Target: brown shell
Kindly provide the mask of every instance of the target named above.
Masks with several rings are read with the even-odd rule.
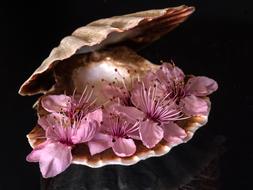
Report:
[[[45,59],[41,65],[21,87],[19,91],[20,95],[32,95],[46,92],[51,88],[54,83],[53,73],[52,71],[55,66],[63,60],[70,58],[75,54],[81,54],[97,50],[109,45],[124,42],[131,43],[139,46],[150,43],[158,39],[162,36],[176,27],[182,22],[186,20],[193,12],[194,8],[183,5],[183,6],[169,8],[156,10],[151,10],[120,16],[97,20],[83,27],[81,27],[76,30],[69,36],[63,38],[58,47],[54,48],[51,52],[48,58]]]

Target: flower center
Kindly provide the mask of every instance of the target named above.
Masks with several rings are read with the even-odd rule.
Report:
[[[69,102],[68,110],[62,114],[65,114],[70,120],[72,125],[76,122],[80,121],[89,111],[91,111],[96,100],[90,100],[92,99],[93,89],[94,88],[92,85],[92,90],[88,91],[88,87],[86,85],[85,87],[80,97],[81,98],[76,98],[76,90],[74,90],[74,91]]]
[[[122,122],[120,119],[120,116],[112,114],[114,115],[112,115],[113,123],[112,130],[111,132],[113,137],[116,138],[123,138],[127,136],[126,131],[126,122]]]
[[[69,139],[63,139],[59,141],[61,143],[68,146],[72,146],[75,144]]]
[[[134,124],[130,123],[127,121],[122,119],[119,115],[112,113],[110,114],[111,118],[111,130],[110,132],[113,138],[113,142],[114,141],[118,138],[128,138],[128,135],[138,130],[138,127],[139,123],[137,122]]]
[[[149,119],[162,124],[162,123],[166,123],[180,119],[182,115],[181,110],[177,108],[178,107],[174,104],[176,100],[174,95],[172,99],[171,97],[170,99],[171,91],[167,96],[160,98],[156,96],[156,86],[155,88],[149,87],[149,89],[145,89],[144,84],[143,85],[141,92],[141,100],[145,106],[144,110],[145,108],[146,117]],[[182,93],[180,92],[175,92],[178,93]]]

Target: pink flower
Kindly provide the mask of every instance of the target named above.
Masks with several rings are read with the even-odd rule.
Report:
[[[68,96],[62,95],[51,95],[43,102],[45,107],[52,112],[47,115],[39,118],[38,123],[46,132],[45,135],[45,142],[35,147],[33,151],[27,156],[27,161],[32,162],[39,162],[41,172],[44,178],[53,177],[64,171],[72,162],[72,156],[71,151],[75,144],[88,142],[94,137],[96,132],[100,126],[100,124],[102,121],[102,110],[98,109],[92,112],[86,113],[86,110],[73,111],[71,110],[74,106],[71,105],[71,100]],[[51,106],[48,101],[52,102]],[[61,111],[58,113],[55,111]]]
[[[115,77],[114,81],[110,82],[108,82],[103,79],[102,78],[103,86],[103,87],[101,91],[104,96],[114,103],[119,103],[126,106],[133,106],[131,100],[131,90],[137,81],[137,78],[130,78],[130,82],[129,80],[127,81],[125,77],[121,75],[121,73],[115,67],[115,73],[117,77]],[[133,71],[128,70],[128,74]]]
[[[129,106],[131,105],[130,94],[129,90],[127,88],[124,82],[122,85],[118,83],[112,82],[113,83],[106,84],[102,90],[103,94],[112,101],[121,103],[123,105]]]
[[[140,140],[138,132],[139,124],[139,120],[143,118],[143,113],[133,107],[128,107],[115,104],[107,109],[104,113],[103,118],[103,123],[101,127],[101,131],[88,143],[90,149],[91,155],[99,153],[109,148],[111,148],[117,156],[122,157],[126,157],[130,156],[134,154],[136,150],[136,146],[133,139]]]
[[[196,77],[192,76],[185,84],[185,76],[182,70],[174,65],[168,63],[164,63],[161,67],[156,73],[156,78],[160,83],[159,87],[165,94],[169,94],[169,98],[175,98],[177,103],[178,104],[183,107],[183,111],[186,115],[190,115],[207,114],[209,110],[208,110],[210,102],[202,98],[212,93],[217,90],[218,86],[214,80],[207,77],[201,76]]]
[[[131,99],[133,104],[145,114],[145,118],[140,124],[139,131],[141,140],[142,140],[144,145],[149,148],[152,148],[164,138],[169,141],[174,140],[180,138],[184,138],[186,134],[183,129],[182,129],[172,122],[182,119],[182,115],[181,111],[178,107],[173,100],[166,100],[166,96],[164,97],[160,97],[156,95],[156,87],[149,87],[147,90],[144,83],[139,83],[134,89],[131,94],[132,94]],[[172,130],[172,133],[167,132]]]
[[[88,87],[86,86],[82,94],[78,97],[79,96],[75,94],[75,90],[72,96],[62,95],[64,94],[56,95],[47,95],[42,97],[40,101],[43,108],[50,113],[61,113],[67,116],[72,119],[74,119],[74,117],[78,117],[78,115],[82,113],[86,113],[92,110],[93,107],[92,107],[95,102],[95,100],[92,101],[91,98],[94,90],[88,91]]]

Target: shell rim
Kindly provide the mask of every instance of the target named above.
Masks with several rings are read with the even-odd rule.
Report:
[[[144,152],[138,153],[141,155],[136,154],[136,155],[131,156],[131,159],[126,161],[124,158],[118,157],[116,156],[114,159],[110,160],[105,160],[101,159],[95,162],[89,162],[89,159],[74,159],[72,160],[72,164],[83,165],[87,166],[91,168],[98,168],[109,165],[119,165],[128,166],[133,165],[139,162],[140,161],[145,160],[152,157],[159,157],[164,155],[170,152],[171,149],[180,144],[186,143],[193,138],[194,135],[197,130],[208,122],[208,117],[209,113],[206,115],[198,115],[197,117],[201,118],[201,121],[195,120],[189,127],[189,123],[187,123],[187,131],[186,129],[187,135],[183,142],[178,144],[172,145],[167,144],[162,146],[163,151],[161,153],[157,153],[153,150],[151,149],[143,153]],[[33,141],[29,136],[30,133],[26,136],[31,147],[33,148],[35,147]]]

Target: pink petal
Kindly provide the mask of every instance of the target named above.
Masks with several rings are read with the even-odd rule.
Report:
[[[94,120],[89,122],[90,121],[84,121],[84,118],[79,126],[78,125],[76,131],[71,137],[72,142],[75,144],[81,143],[89,141],[94,137],[97,130],[99,126],[98,122]]]
[[[39,117],[38,122],[38,123],[45,131],[48,127],[52,126],[52,123],[54,123],[54,119],[52,118],[47,118],[47,116],[42,116],[44,117]]]
[[[87,114],[82,120],[80,124],[81,125],[76,126],[77,128],[77,129],[75,133],[71,138],[73,143],[76,144],[86,142],[91,140],[94,136],[102,121],[102,110],[100,109],[98,109],[94,111]]]
[[[98,109],[94,111],[87,114],[85,117],[87,120],[88,121],[94,121],[94,120],[98,122],[99,123],[101,123],[103,119],[103,116],[102,109]]]
[[[187,96],[182,99],[181,99],[180,103],[183,107],[183,112],[187,115],[191,116],[192,115],[199,115],[199,114],[203,115],[207,115],[209,111],[209,108],[210,106],[208,101],[202,98],[197,97],[193,95],[189,95],[191,96]]]
[[[148,120],[141,122],[139,130],[140,134],[140,137],[144,145],[148,148],[152,148],[162,140],[164,133],[162,128],[156,123],[152,121]]]
[[[117,113],[118,114],[122,116],[126,119],[131,122],[131,121],[134,122],[138,121],[143,120],[143,119],[145,116],[145,114],[141,111],[137,109],[134,107],[118,105],[119,104],[115,104],[114,107],[114,108]]]
[[[144,89],[142,89],[146,86],[143,86],[144,84],[140,82],[138,83],[136,83],[131,92],[131,100],[134,105],[134,106],[143,111],[147,110],[146,109],[145,101],[144,103],[142,100],[142,93]]]
[[[65,140],[65,135],[66,137],[63,127],[59,126],[51,126],[53,127],[48,127],[46,130],[46,138],[52,140],[56,141],[60,141],[64,138]]]
[[[180,81],[184,80],[185,75],[184,74],[182,70],[178,67],[176,67],[176,66],[169,63],[164,63],[158,71],[157,69],[157,78],[158,78],[160,82],[164,83],[165,82],[169,82],[173,80],[173,81],[176,80]]]
[[[52,113],[45,116],[40,119],[39,124],[43,127],[46,132],[46,136],[47,138],[55,141],[68,140],[71,135],[71,134],[68,133],[72,131],[71,124],[71,123],[68,117],[65,116],[57,113]]]
[[[169,143],[175,145],[177,145],[183,142],[183,140],[187,135],[184,129],[183,129],[176,124],[177,123],[171,122],[170,124],[166,125],[163,127],[164,131],[164,139]]]
[[[46,131],[46,135],[47,139],[49,139],[55,141],[69,141],[69,140],[72,135],[72,128],[70,126],[66,127],[61,126],[57,125],[56,126],[52,126],[47,128]]]
[[[45,116],[39,118],[38,121],[38,123],[45,131],[48,127],[57,126],[55,125],[59,126],[64,123],[68,124],[68,120],[67,117],[63,116],[62,114],[56,113],[53,113],[49,114]]]
[[[88,144],[89,150],[91,155],[94,155],[98,153],[102,152],[107,149],[111,147],[112,145],[112,137],[110,135],[99,133],[97,133],[92,140],[88,142]]]
[[[111,98],[115,100],[116,101],[118,101],[118,97],[122,102],[123,103],[128,103],[125,101],[129,98],[129,94],[127,90],[126,89],[119,86],[113,85],[105,85],[104,87],[103,85],[102,91],[103,95],[107,98]]]
[[[43,149],[46,145],[50,143],[50,141],[46,141],[42,143],[35,147],[30,154],[27,155],[26,160],[29,162],[39,162],[41,154],[41,152],[39,150]]]
[[[136,146],[133,140],[131,139],[121,138],[117,138],[115,142],[113,144],[112,148],[115,154],[120,157],[125,157],[133,155],[136,151]]]
[[[136,140],[141,140],[139,132],[139,130],[136,130],[136,131],[129,133],[128,136],[129,137]]]
[[[207,77],[202,76],[198,77],[193,77],[189,79],[186,85],[185,89],[187,94],[192,94],[196,96],[206,96],[212,93],[218,89],[218,85],[217,82],[212,79],[211,79]]]
[[[47,142],[46,140],[46,142],[41,145],[40,145],[33,150],[27,157],[27,161],[32,162],[39,162],[40,168],[41,173],[44,178],[53,177],[64,171],[71,163],[72,160],[71,147],[62,144],[58,142],[57,143],[51,142]]]
[[[153,85],[157,84],[157,77],[155,73],[151,71],[149,71],[146,73],[145,74],[144,78],[142,78],[142,82],[144,83],[144,86],[155,86]]]
[[[63,95],[49,95],[41,98],[41,104],[44,109],[49,112],[54,112],[67,111],[69,107],[69,102],[70,104],[71,98],[69,96]]]

